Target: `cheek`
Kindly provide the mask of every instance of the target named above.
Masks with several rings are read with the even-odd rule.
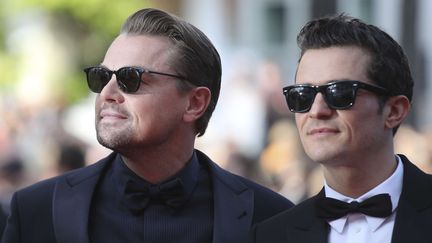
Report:
[[[96,98],[95,99],[95,110],[97,111],[101,109],[102,105],[102,100],[100,96],[100,94],[97,94]]]
[[[150,101],[146,102],[141,102],[133,104],[130,104],[130,109],[129,109],[132,120],[136,123],[142,126],[144,124],[142,123],[147,123],[151,120],[156,118],[155,117],[159,114],[157,107]]]
[[[295,116],[295,120],[296,126],[300,141],[304,148],[308,146],[305,146],[306,138],[306,131],[304,131],[304,129],[307,118],[305,114],[296,113]]]
[[[150,99],[142,100],[129,104],[131,115],[135,122],[139,124],[139,126],[144,127],[151,125],[156,126],[166,120],[171,120],[173,115],[174,117],[178,113],[180,109],[177,105],[180,103],[177,98],[170,96],[165,97],[153,97]],[[171,97],[173,98],[166,98]]]
[[[303,127],[306,120],[306,115],[304,114],[299,113],[295,113],[295,120],[296,126],[300,135],[302,134]]]
[[[379,116],[374,109],[371,109],[366,112],[358,113],[352,116],[341,116],[342,120],[341,128],[345,130],[344,132],[346,135],[350,143],[361,143],[366,141],[370,139],[370,137],[378,136],[379,128],[380,124],[379,120]]]

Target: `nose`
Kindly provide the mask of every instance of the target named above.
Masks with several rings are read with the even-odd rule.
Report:
[[[329,117],[333,114],[334,110],[329,107],[325,100],[323,95],[320,93],[318,93],[315,98],[310,110],[308,111],[309,116],[318,119],[324,119]]]
[[[111,102],[120,103],[124,102],[124,97],[123,93],[119,89],[115,75],[113,75],[111,79],[104,87],[100,93],[99,96],[103,101],[107,102]]]

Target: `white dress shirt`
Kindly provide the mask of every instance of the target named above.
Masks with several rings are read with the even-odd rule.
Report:
[[[390,195],[392,204],[392,214],[386,218],[382,218],[367,216],[360,213],[352,213],[336,220],[328,221],[330,226],[329,243],[390,243],[392,235],[396,213],[395,208],[396,210],[402,189],[403,173],[403,165],[399,156],[396,156],[398,164],[396,169],[390,177],[374,188],[361,196],[357,198],[351,198],[337,192],[328,186],[326,181],[324,187],[326,197],[334,198],[346,202],[356,201],[361,202],[369,198],[378,194],[386,193]]]

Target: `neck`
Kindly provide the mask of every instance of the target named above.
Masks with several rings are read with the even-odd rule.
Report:
[[[365,156],[357,161],[355,161],[351,158],[348,158],[349,163],[345,163],[344,165],[338,165],[334,166],[330,165],[324,165],[324,176],[328,185],[339,193],[352,198],[357,198],[377,186],[391,176],[396,169],[397,165],[396,159],[393,153],[384,156],[376,157],[368,156],[370,157]]]
[[[151,183],[158,183],[165,180],[179,172],[185,166],[192,156],[194,148],[194,135],[188,136],[190,137],[183,136],[181,141],[176,140],[172,142],[153,146],[140,147],[135,149],[120,153],[127,167],[142,178]]]

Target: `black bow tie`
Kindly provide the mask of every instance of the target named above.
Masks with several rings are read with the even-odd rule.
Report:
[[[354,201],[350,203],[347,203],[336,199],[324,197],[317,200],[316,204],[316,208],[317,216],[324,219],[329,220],[334,220],[345,216],[350,213],[361,213],[365,215],[376,217],[384,218],[390,216],[392,212],[392,205],[389,194],[380,194],[367,199],[361,203]]]
[[[134,213],[139,213],[143,211],[148,205],[150,201],[163,204],[172,208],[177,208],[183,205],[187,199],[184,189],[182,181],[178,178],[161,184],[156,185],[144,186],[140,185],[133,180],[129,180],[126,185],[122,202]]]

